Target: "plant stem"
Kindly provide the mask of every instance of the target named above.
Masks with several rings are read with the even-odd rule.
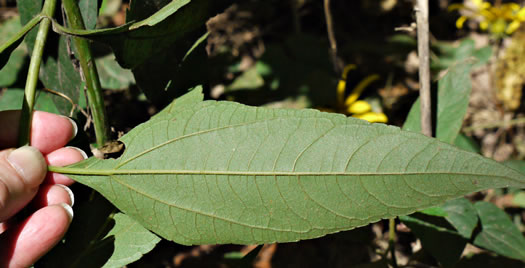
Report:
[[[41,20],[31,58],[26,81],[24,97],[20,121],[18,146],[30,145],[31,128],[36,92],[36,87],[39,77],[39,72],[45,45],[51,23],[50,17],[52,19],[56,6],[56,0],[45,0],[41,13],[43,15],[47,17]]]
[[[78,55],[76,55],[80,63],[80,66],[86,83],[88,100],[93,119],[97,146],[100,147],[104,145],[108,139],[108,126],[102,93],[102,89],[94,60],[91,53],[90,44],[87,39],[76,37],[72,37]],[[62,0],[67,18],[68,25],[73,29],[85,30],[85,26],[82,17],[77,1],[73,0]]]
[[[334,66],[334,69],[337,74],[341,74],[341,73],[343,69],[343,65],[342,61],[338,58],[337,53],[337,44],[334,31],[332,14],[330,8],[330,0],[324,0],[324,9],[327,31],[330,44],[330,49],[331,59]]]
[[[432,135],[431,99],[430,88],[429,46],[429,32],[428,13],[429,15],[428,6],[428,0],[417,0],[415,8],[417,24],[418,53],[419,59],[419,74],[421,118],[421,128],[424,135],[431,137]]]
[[[396,268],[398,267],[395,252],[395,247],[396,235],[395,230],[396,226],[395,222],[395,218],[391,218],[390,220],[389,218],[389,247],[388,247],[391,254],[392,264],[393,267]]]

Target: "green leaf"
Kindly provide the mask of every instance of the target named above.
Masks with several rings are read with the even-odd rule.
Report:
[[[187,34],[203,26],[207,19],[214,15],[220,10],[225,7],[225,1],[190,0],[178,1],[156,0],[154,1],[132,1],[126,19],[128,23],[124,25],[114,28],[95,30],[76,30],[64,28],[55,22],[53,27],[57,32],[70,34],[83,37],[108,44],[113,50],[120,65],[125,68],[133,69],[149,59],[154,55],[170,48],[176,41],[180,40]]]
[[[436,138],[447,143],[453,143],[459,133],[468,105],[471,89],[470,72],[472,65],[472,61],[464,61],[450,68],[445,76],[439,80],[438,87],[437,107]],[[413,105],[402,129],[417,132],[421,131],[419,98]]]
[[[24,94],[24,89],[6,89],[0,96],[0,111],[7,110],[18,110],[22,109],[22,105]],[[37,92],[35,106],[35,110],[45,111],[57,114],[61,114],[53,101],[54,96],[50,93],[45,92],[38,90]]]
[[[98,2],[100,1],[86,0],[79,0],[78,4],[83,18],[85,28],[88,29],[94,29],[96,25],[97,21],[98,13]]]
[[[96,194],[87,200],[75,205],[75,217],[64,240],[59,243],[53,250],[37,263],[37,267],[122,267],[139,259],[144,254],[152,250],[153,248],[160,240],[157,236],[151,233],[135,221],[122,213],[118,213],[111,216],[115,208],[100,195]]]
[[[32,21],[40,14],[43,4],[43,0],[17,0],[17,8],[20,15],[20,20],[22,24],[28,25],[30,21]],[[37,33],[38,29],[34,28],[26,36],[24,40],[26,44],[29,51],[31,52],[33,48]]]
[[[472,138],[467,136],[463,134],[458,134],[454,142],[454,145],[464,150],[476,153],[480,153],[480,147]]]
[[[8,87],[15,83],[27,58],[27,54],[25,46],[18,46],[11,54],[6,64],[0,71],[0,87]],[[8,37],[15,35],[21,28],[19,15],[14,17],[3,22],[0,27],[0,43],[4,44],[8,41]]]
[[[446,42],[437,42],[433,47],[436,52],[439,55],[433,59],[431,63],[431,68],[439,70],[448,68],[459,62],[469,58],[474,58],[477,60],[473,67],[477,67],[486,64],[492,56],[492,49],[491,45],[476,49],[475,41],[471,39],[463,39],[459,45],[452,45]]]
[[[476,228],[478,221],[478,216],[476,211],[474,207],[470,201],[465,198],[458,198],[458,199],[447,201],[442,207],[448,214],[445,218],[457,231],[461,235],[466,239],[470,239],[475,228]]]
[[[84,95],[83,84],[80,75],[72,61],[70,53],[68,51],[67,37],[58,35],[53,33],[49,33],[47,43],[39,77],[46,88],[62,93],[72,99],[74,103],[78,104],[83,102]],[[39,0],[18,0],[18,7],[22,24],[40,13],[43,1]],[[62,97],[56,96],[52,96],[53,101],[61,114],[68,115],[72,108],[71,103]],[[25,38],[25,42],[30,52],[32,51],[36,35],[37,29],[33,29]]]
[[[114,239],[114,243],[115,249],[109,260],[105,264],[103,267],[109,268],[110,267],[122,267],[135,261],[141,258],[144,253],[150,252],[160,240],[157,236],[150,232],[128,216],[118,212],[114,217],[115,225],[112,230],[108,233],[104,239],[108,239],[110,238]]]
[[[521,191],[514,195],[513,200],[512,202],[516,205],[522,207],[520,208],[525,208],[525,192],[523,191]]]
[[[145,19],[139,22],[132,24],[129,29],[132,30],[139,28],[143,26],[154,26],[163,21],[167,18],[172,15],[176,12],[181,8],[186,5],[191,1],[189,0],[179,0],[177,1],[172,1],[164,6],[159,10],[152,15]],[[148,5],[148,3],[138,2],[132,2],[128,15],[132,15],[134,14],[132,12],[138,9],[142,9],[144,5]],[[156,1],[159,2],[168,2],[166,1]],[[131,16],[131,20],[134,18]]]
[[[512,168],[525,174],[525,161],[521,160],[508,160],[504,162],[505,165]]]
[[[62,93],[69,97],[75,104],[79,104],[84,97],[84,83],[81,78],[77,67],[72,61],[67,48],[67,41],[65,36],[50,35],[48,38],[57,38],[58,46],[54,48],[54,54],[48,54],[41,67],[39,78],[46,88]],[[62,97],[56,96],[52,96],[56,106],[59,110],[61,114],[68,115],[72,108],[72,104]]]
[[[427,251],[438,260],[441,265],[445,267],[450,267],[458,262],[465,247],[467,242],[465,238],[461,237],[457,232],[450,230],[450,228],[439,226],[439,221],[443,219],[439,217],[434,217],[416,213],[410,216],[401,216],[400,220],[409,227],[414,234],[420,239],[423,247]],[[446,241],[447,246],[446,250],[443,249],[443,241]]]
[[[13,23],[9,23],[9,26],[2,27],[2,36],[12,36],[8,39],[3,37],[1,41],[0,52],[0,69],[2,69],[7,63],[12,52],[19,46],[23,39],[29,32],[31,30],[39,23],[42,18],[41,16],[36,16],[28,21],[26,25],[21,28],[14,34],[12,32]],[[17,17],[14,23],[19,23]]]
[[[51,171],[69,174],[72,178],[97,190],[122,211],[162,237],[184,244],[205,244],[228,243],[244,244],[297,241],[350,229],[383,219],[407,214],[443,203],[448,200],[482,189],[513,186],[525,187],[523,175],[494,161],[416,133],[403,131],[395,127],[313,110],[295,110],[260,108],[229,102],[202,101],[203,96],[200,89],[196,89],[173,103],[146,123],[139,125],[120,139],[127,147],[120,158],[104,160],[93,158],[68,167],[50,167]]]
[[[525,260],[525,239],[521,233],[513,223],[506,213],[491,203],[485,202],[477,202],[474,205],[478,213],[482,226],[482,231],[474,238],[474,245],[488,249],[500,255],[519,260]]]
[[[107,89],[123,89],[135,84],[135,80],[133,75],[131,71],[123,68],[116,62],[113,54],[110,54],[100,58],[98,58],[95,60],[102,88]]]

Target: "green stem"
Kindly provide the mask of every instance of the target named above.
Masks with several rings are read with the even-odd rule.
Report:
[[[72,37],[78,55],[76,55],[79,61],[85,80],[87,88],[87,95],[89,104],[93,119],[97,146],[100,147],[104,145],[108,139],[108,126],[101,86],[97,70],[91,52],[90,44],[88,40],[80,37]],[[73,29],[85,30],[85,26],[82,17],[78,4],[76,0],[62,0],[67,18],[68,25]]]
[[[398,267],[395,252],[395,242],[396,238],[395,227],[395,218],[391,218],[390,220],[389,218],[389,249],[391,254],[392,264],[393,267],[396,268]]]
[[[52,18],[56,7],[56,0],[45,0],[41,14],[47,18],[43,18],[40,24],[33,50],[30,62],[26,83],[19,129],[19,139],[18,146],[30,145],[31,126],[36,92],[36,87],[38,80],[40,67],[44,50],[44,48],[47,38],[51,22],[50,18]]]

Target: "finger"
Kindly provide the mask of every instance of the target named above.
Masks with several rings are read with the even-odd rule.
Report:
[[[72,120],[63,116],[40,111],[34,111],[33,116],[31,134],[31,145],[39,149],[44,155],[66,145],[76,134],[78,128]],[[4,128],[0,133],[0,149],[3,148],[15,147],[17,145],[18,135],[18,130],[20,115],[20,110],[15,111],[4,111],[0,112],[0,125],[9,127]]]
[[[67,204],[72,207],[74,204],[74,196],[72,191],[66,186],[58,184],[52,185],[42,185],[34,199],[31,202],[29,206],[34,211],[35,211],[46,206],[55,205],[63,203]]]
[[[86,153],[82,150],[78,148],[74,147],[65,147],[54,151],[45,156],[48,165],[59,166],[64,166],[76,163],[88,158]],[[65,175],[52,172],[48,172],[46,177],[45,184],[56,184],[71,185],[74,181]]]
[[[40,185],[44,180],[47,170],[47,166],[45,160],[40,152],[35,147],[25,146],[15,150],[6,150],[0,151],[0,223],[11,217],[29,203],[36,194]]]
[[[20,224],[8,229],[6,232],[0,235],[0,244],[3,248],[0,252],[0,267],[29,267],[59,242],[66,232],[73,216],[73,212],[70,206],[66,204],[47,206],[37,211]]]

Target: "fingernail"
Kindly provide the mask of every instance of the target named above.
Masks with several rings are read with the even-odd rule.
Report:
[[[75,121],[72,119],[66,116],[62,116],[64,115],[61,116],[69,120],[72,125],[73,129],[73,133],[71,138],[69,139],[71,140],[75,138],[78,132],[78,127]]]
[[[87,160],[88,158],[88,154],[87,156],[86,152],[79,148],[71,146],[67,146],[66,148],[71,148],[76,150],[81,153],[81,154],[85,161],[86,158]]]
[[[73,218],[74,215],[72,207],[65,203],[60,203],[59,205],[63,207],[67,213],[69,217],[69,222],[71,222]]]
[[[60,184],[57,184],[55,185],[61,187],[68,193],[71,203],[72,204],[69,206],[73,207],[74,206],[75,198],[73,192],[72,193],[71,189],[64,185]]]
[[[41,153],[36,148],[29,146],[23,146],[13,151],[8,155],[7,160],[20,176],[28,187],[36,187],[41,184],[46,174],[47,170],[47,165]]]

